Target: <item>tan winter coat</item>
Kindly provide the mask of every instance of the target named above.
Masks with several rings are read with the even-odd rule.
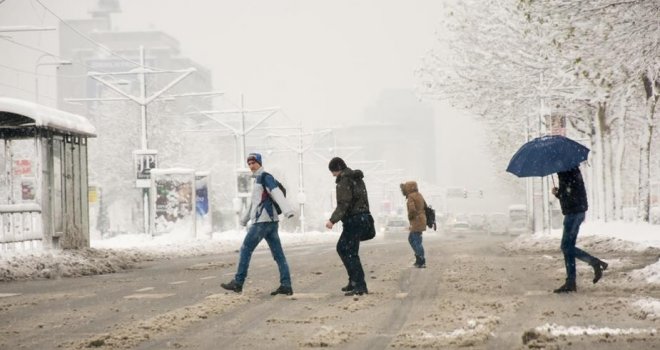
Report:
[[[409,181],[400,185],[402,192],[407,197],[407,211],[410,224],[410,232],[423,232],[426,228],[426,217],[424,208],[425,204],[425,201],[422,195],[418,191],[417,183],[414,181]]]

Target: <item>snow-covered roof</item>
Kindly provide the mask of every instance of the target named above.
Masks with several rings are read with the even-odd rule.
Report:
[[[94,137],[96,136],[94,127],[85,117],[20,99],[4,97],[0,97],[0,128],[3,126],[9,126],[16,127],[33,125],[38,127],[51,129],[61,131],[67,134],[72,134],[81,136]]]

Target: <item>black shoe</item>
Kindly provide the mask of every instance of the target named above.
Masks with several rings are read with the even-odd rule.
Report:
[[[354,288],[354,286],[349,282],[346,286],[341,288],[341,291],[346,292],[352,291]]]
[[[281,285],[275,290],[270,293],[272,296],[279,294],[292,295],[293,293],[292,287],[283,286]]]
[[[417,257],[416,256],[417,260],[414,266],[418,268],[425,268],[426,266],[425,262],[425,258],[421,257]]]
[[[594,277],[593,282],[594,284],[598,282],[602,277],[602,272],[607,269],[608,265],[606,262],[599,260],[596,264],[592,265],[592,266],[594,270]]]
[[[566,293],[575,292],[577,291],[576,282],[567,280],[564,285],[558,288],[553,291],[555,293]]]
[[[345,293],[345,296],[352,296],[359,295],[368,294],[368,291],[366,287],[362,288],[355,288],[352,290]]]
[[[229,283],[221,283],[221,287],[227,290],[233,291],[237,293],[241,293],[242,291],[242,285],[238,284],[235,280],[231,280]]]

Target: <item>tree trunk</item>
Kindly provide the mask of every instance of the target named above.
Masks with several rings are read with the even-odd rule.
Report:
[[[622,179],[623,171],[622,167],[624,154],[626,146],[625,137],[625,132],[627,112],[627,107],[626,103],[628,99],[628,92],[622,96],[621,107],[621,115],[620,119],[617,123],[616,128],[617,141],[613,148],[612,161],[612,171],[614,214],[614,220],[623,220],[623,190]]]
[[[651,158],[652,142],[654,134],[655,120],[655,112],[658,100],[660,96],[658,89],[660,82],[653,79],[646,73],[642,78],[646,95],[647,128],[641,149],[642,151],[640,162],[640,173],[639,196],[638,216],[640,220],[649,222],[650,214],[650,186]]]
[[[596,114],[593,118],[592,127],[593,138],[592,157],[594,170],[593,171],[592,184],[593,190],[593,211],[596,215],[596,218],[600,220],[606,220],[605,213],[605,209],[604,172],[604,163],[603,130],[604,132],[603,119],[604,110],[603,103],[599,102],[596,110]]]
[[[600,135],[601,139],[601,150],[602,154],[601,158],[602,162],[602,171],[601,175],[602,179],[602,185],[601,189],[603,198],[602,203],[603,207],[601,211],[603,215],[603,220],[607,222],[613,219],[614,204],[612,166],[612,141],[610,124],[607,122],[608,106],[607,102],[599,103],[598,110],[599,125],[601,129]]]

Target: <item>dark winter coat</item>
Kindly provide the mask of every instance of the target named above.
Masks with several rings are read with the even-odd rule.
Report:
[[[360,170],[353,170],[346,167],[336,178],[336,190],[337,206],[331,216],[330,221],[334,224],[347,218],[362,213],[369,213],[369,204],[366,186],[363,180],[365,174]]]
[[[425,201],[420,192],[419,194],[417,183],[414,181],[409,181],[400,185],[402,192],[407,200],[407,211],[410,224],[410,232],[423,232],[426,228]]]
[[[566,215],[586,212],[588,209],[587,195],[582,176],[579,168],[573,168],[575,169],[557,173],[559,181],[558,193],[555,195],[559,199],[562,212],[562,214]]]

